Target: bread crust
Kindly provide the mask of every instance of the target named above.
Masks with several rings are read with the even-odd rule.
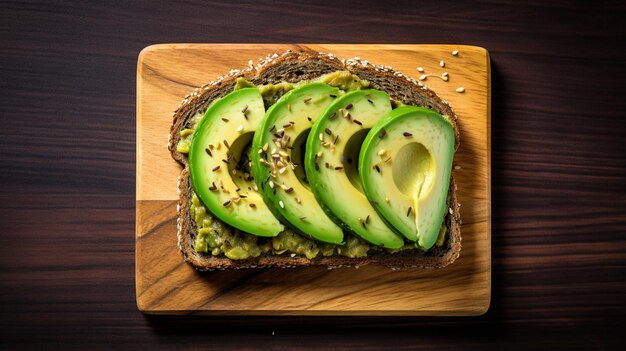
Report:
[[[316,78],[324,74],[343,69],[370,82],[370,88],[382,90],[388,93],[392,99],[409,105],[427,107],[434,110],[448,119],[454,127],[455,139],[455,151],[459,148],[460,138],[457,116],[447,102],[439,98],[435,93],[412,78],[385,66],[377,66],[360,59],[341,60],[332,54],[309,51],[294,52],[289,50],[281,54],[269,55],[254,66],[250,60],[249,66],[241,70],[233,69],[227,75],[197,89],[185,97],[174,113],[168,141],[168,148],[173,158],[183,165],[183,169],[179,177],[178,193],[179,197],[177,226],[178,244],[184,259],[199,270],[233,269],[267,267],[325,266],[331,268],[347,266],[357,267],[369,264],[379,264],[393,269],[426,268],[442,268],[453,262],[459,257],[461,248],[461,224],[460,207],[456,194],[457,187],[453,178],[450,179],[449,195],[451,212],[445,217],[445,224],[448,230],[444,244],[440,247],[433,247],[429,251],[407,250],[394,254],[377,252],[362,258],[350,258],[339,255],[309,259],[303,256],[277,255],[264,254],[258,257],[241,260],[232,260],[222,256],[201,255],[194,250],[194,245],[197,228],[190,213],[190,208],[192,189],[189,180],[189,168],[187,156],[176,151],[176,146],[180,139],[180,131],[189,126],[191,117],[199,111],[204,112],[212,100],[227,94],[233,90],[237,78],[242,77],[257,85],[285,82],[295,82]]]

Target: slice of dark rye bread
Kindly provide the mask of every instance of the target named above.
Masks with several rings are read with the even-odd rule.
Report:
[[[322,75],[340,70],[346,70],[371,83],[369,87],[387,92],[392,99],[410,105],[431,108],[447,118],[453,123],[455,134],[455,151],[459,145],[459,131],[456,115],[446,101],[439,98],[436,94],[413,79],[388,67],[374,65],[358,58],[345,60],[340,60],[335,55],[309,51],[293,52],[288,50],[282,54],[273,54],[261,59],[255,67],[250,60],[248,67],[242,70],[233,69],[227,75],[197,89],[186,97],[174,113],[168,144],[172,157],[184,166],[179,178],[179,196],[177,225],[178,233],[178,244],[185,260],[199,270],[208,270],[237,268],[314,266],[326,266],[330,268],[345,266],[360,266],[368,264],[379,264],[395,269],[418,268],[437,268],[446,266],[458,258],[461,248],[461,220],[456,193],[457,187],[453,177],[450,181],[449,204],[451,211],[446,215],[445,224],[447,228],[446,238],[442,247],[434,247],[425,252],[418,250],[404,250],[393,254],[383,251],[372,252],[362,258],[350,258],[337,255],[310,259],[300,256],[263,254],[259,257],[240,260],[232,260],[224,256],[213,256],[209,254],[200,254],[194,250],[197,227],[190,213],[190,208],[192,193],[187,155],[176,151],[176,146],[180,138],[181,130],[190,126],[190,119],[199,112],[203,113],[212,101],[229,93],[233,90],[237,78],[242,77],[257,85],[314,79]],[[214,218],[214,225],[235,229]]]

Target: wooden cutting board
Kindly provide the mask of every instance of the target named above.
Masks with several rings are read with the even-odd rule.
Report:
[[[139,54],[137,75],[136,255],[136,296],[139,309],[147,313],[193,313],[270,315],[285,314],[308,315],[480,315],[488,309],[490,301],[491,277],[490,84],[490,69],[488,52],[480,47],[453,45],[347,45],[217,44],[167,44],[147,47]],[[171,158],[166,146],[173,112],[186,94],[235,68],[244,68],[250,59],[255,60],[271,53],[302,48],[333,53],[341,58],[361,57],[373,63],[387,65],[417,79],[421,76],[416,67],[423,67],[428,74],[449,73],[449,82],[432,76],[422,82],[451,104],[460,119],[461,146],[455,157],[456,168],[453,172],[458,184],[463,222],[461,257],[444,269],[394,271],[378,266],[367,266],[330,270],[320,267],[250,269],[200,273],[184,262],[177,246],[176,227],[177,179],[181,166]],[[461,86],[465,88],[464,94],[455,91]],[[451,54],[454,49],[459,50],[458,57]],[[439,67],[442,59],[446,67]]]

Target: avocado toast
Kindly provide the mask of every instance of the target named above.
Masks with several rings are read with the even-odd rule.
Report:
[[[321,104],[317,112],[331,106],[325,102],[302,96],[299,101],[296,91],[303,89],[342,100],[348,94],[371,90],[374,95],[381,93],[388,95],[389,109],[402,105],[425,107],[444,117],[453,128],[454,148],[458,147],[458,131],[455,114],[449,106],[432,92],[411,79],[391,69],[359,60],[342,61],[330,54],[288,51],[280,55],[274,54],[243,70],[235,70],[187,96],[175,113],[168,145],[173,157],[184,166],[179,181],[178,233],[179,245],[185,259],[199,270],[269,266],[288,266],[322,265],[330,267],[353,266],[375,263],[398,269],[412,267],[442,267],[457,259],[460,249],[460,217],[453,178],[449,178],[447,196],[440,194],[447,206],[436,245],[423,249],[407,241],[403,244],[401,233],[385,218],[380,219],[381,226],[387,225],[390,230],[388,246],[374,240],[340,219],[342,214],[328,209],[324,204],[332,201],[319,201],[323,212],[315,206],[308,207],[308,216],[296,215],[290,208],[319,198],[318,180],[307,177],[315,168],[315,160],[310,167],[304,167],[307,136],[286,140],[290,147],[279,150],[293,162],[271,170],[275,177],[266,177],[268,170],[253,166],[270,155],[278,155],[269,144],[283,141],[297,125],[301,135],[309,130],[300,126],[306,120],[314,130],[322,126],[305,113],[297,117],[298,106],[312,103]],[[333,171],[346,174],[351,183],[360,176],[356,167],[359,149],[367,131],[376,121],[372,120],[372,125],[363,126],[356,143],[333,134],[329,128],[323,128],[322,142],[346,146],[352,142],[353,164],[333,165]],[[258,123],[258,106],[260,100],[267,110],[266,120],[273,115],[280,124],[261,122],[254,133],[254,123]],[[378,234],[371,225],[378,211],[358,217],[357,225],[370,228],[370,234]],[[331,194],[333,201],[351,204],[351,198],[338,190]],[[221,105],[232,106],[229,117],[220,113]],[[364,94],[360,98],[367,103],[379,103],[376,99]],[[264,128],[265,132],[279,135],[269,139],[258,132]],[[203,127],[209,114],[213,121],[211,127]],[[283,120],[282,114],[294,112],[294,118]],[[292,176],[291,183],[287,183],[284,174]],[[362,121],[353,118],[352,123],[358,126]],[[201,143],[196,134],[208,139]],[[299,184],[293,182],[294,177],[303,181]],[[227,99],[233,99],[233,104],[223,103]],[[234,91],[240,97],[227,96]],[[226,216],[219,214],[224,211],[231,211]],[[238,216],[240,220],[228,221]],[[260,193],[265,201],[259,201]],[[263,147],[266,153],[262,159]]]

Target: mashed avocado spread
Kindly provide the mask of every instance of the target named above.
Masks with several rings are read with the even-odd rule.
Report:
[[[223,255],[231,259],[243,259],[260,256],[262,254],[304,256],[310,259],[320,256],[326,256],[339,255],[354,258],[367,256],[371,251],[383,251],[391,253],[403,250],[416,250],[415,246],[408,242],[402,247],[398,249],[388,249],[373,245],[349,233],[345,233],[344,245],[336,245],[316,241],[287,229],[274,237],[262,237],[246,233],[233,228],[214,218],[193,190],[192,191],[190,214],[197,226],[197,232],[194,249],[199,253],[210,254],[214,256]],[[338,71],[323,76],[313,81],[323,82],[331,86],[339,88],[341,93],[367,88],[370,83],[346,71]],[[311,81],[304,81],[296,83],[285,82],[256,86],[261,92],[266,109],[273,105],[285,93]],[[188,128],[181,130],[179,142],[176,147],[178,152],[189,153],[192,138],[196,125],[204,114],[198,113],[189,120]],[[238,78],[235,85],[234,91],[256,85],[242,78]],[[443,223],[435,246],[441,246],[445,240],[446,227]],[[401,104],[394,101],[393,107]]]

